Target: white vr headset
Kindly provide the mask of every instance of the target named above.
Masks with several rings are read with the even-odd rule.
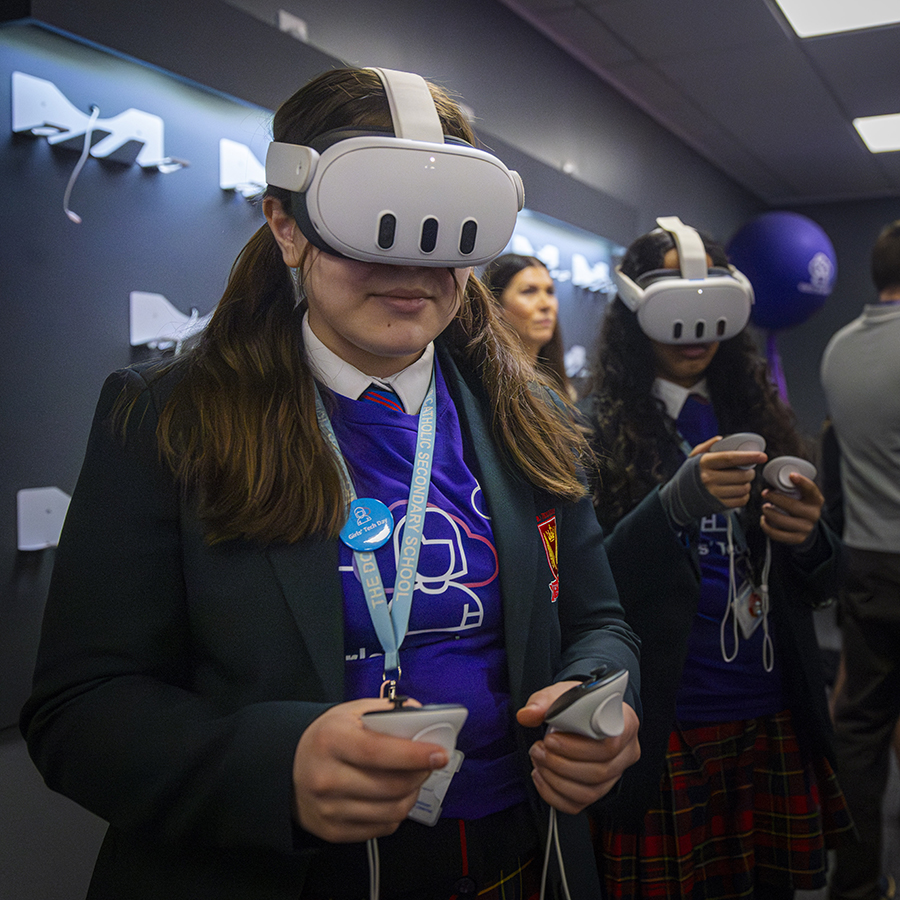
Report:
[[[486,263],[505,249],[515,227],[516,215],[525,202],[521,177],[492,155],[444,134],[439,116],[426,82],[417,74],[375,68],[388,98],[395,134],[348,130],[326,133],[312,147],[272,141],[266,156],[267,183],[292,192],[292,211],[304,236],[315,246],[329,253],[361,261],[435,267],[468,267]]]
[[[633,281],[616,266],[614,274],[619,296],[628,308],[636,313],[641,330],[653,340],[669,344],[711,343],[736,336],[746,326],[754,299],[753,289],[748,279],[733,266],[708,268],[705,249],[700,235],[677,217],[661,217],[656,220],[661,229],[672,234],[678,251],[680,270],[652,270]]]

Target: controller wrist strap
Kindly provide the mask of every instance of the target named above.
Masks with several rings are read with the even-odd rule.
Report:
[[[734,512],[729,512],[726,517],[727,550],[729,563],[728,572],[728,589],[725,610],[720,626],[720,646],[724,662],[732,662],[737,656],[739,644],[738,620],[735,607],[738,594],[736,576],[735,551],[734,544]],[[730,616],[732,621],[733,631],[733,650],[731,654],[727,653],[725,637],[727,624]]]
[[[771,539],[766,535],[765,555],[759,591],[761,603],[761,612],[763,632],[763,640],[762,651],[763,665],[766,672],[772,672],[774,665],[774,646],[769,630],[768,614],[770,606],[769,580],[772,558]]]
[[[738,623],[737,604],[742,601],[737,588],[735,565],[734,528],[740,526],[732,512],[727,517],[727,542],[729,561],[728,595],[724,614],[720,624],[720,645],[722,656],[725,662],[732,662],[737,656],[740,637]],[[769,621],[770,599],[769,582],[772,559],[771,539],[766,536],[764,561],[759,586],[757,591],[759,598],[759,614],[763,631],[762,652],[763,669],[768,673],[774,669],[774,645],[769,629]],[[730,655],[726,650],[726,630],[729,616],[732,620],[733,632],[733,651]]]

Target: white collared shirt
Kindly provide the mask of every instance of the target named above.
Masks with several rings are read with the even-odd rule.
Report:
[[[698,394],[709,401],[710,397],[706,379],[702,379],[690,388],[685,388],[670,381],[657,377],[654,382],[651,389],[651,394],[663,402],[668,415],[673,421],[678,419],[685,402],[691,394]]]
[[[315,378],[335,392],[351,399],[358,399],[374,383],[388,387],[396,393],[406,412],[410,414],[418,414],[430,384],[434,358],[434,343],[429,343],[420,358],[399,372],[387,377],[367,375],[329,349],[314,333],[308,325],[308,312],[304,315],[302,326],[306,358]]]

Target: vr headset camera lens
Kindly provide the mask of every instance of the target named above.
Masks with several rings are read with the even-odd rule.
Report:
[[[420,248],[423,253],[428,253],[433,252],[437,244],[439,225],[437,219],[430,217],[423,220],[420,239]]]
[[[383,250],[388,250],[393,246],[396,230],[396,217],[390,213],[385,213],[380,218],[378,231],[377,242],[379,248]]]
[[[463,223],[460,239],[459,250],[462,255],[468,255],[472,253],[475,247],[478,227],[476,220],[469,219]]]

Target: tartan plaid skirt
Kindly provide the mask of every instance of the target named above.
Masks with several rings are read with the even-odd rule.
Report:
[[[852,826],[849,812],[831,766],[823,756],[811,763],[802,755],[787,710],[772,716],[731,723],[703,725],[686,729],[678,727],[671,733],[658,800],[645,816],[640,833],[615,831],[615,823],[595,832],[595,845],[607,896],[621,900],[644,898],[685,898],[711,900],[753,897],[756,882],[776,887],[810,890],[822,887],[826,882],[827,852]]]

